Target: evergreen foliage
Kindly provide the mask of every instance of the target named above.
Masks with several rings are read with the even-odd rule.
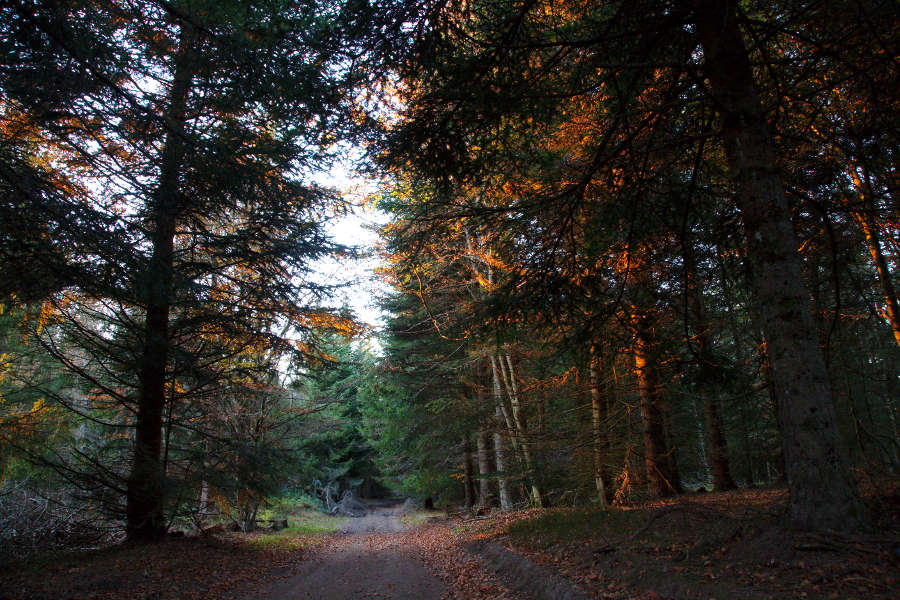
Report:
[[[303,493],[331,509],[344,492],[380,497],[394,490],[482,509],[584,502],[623,504],[704,487],[721,490],[784,481],[791,492],[789,525],[802,530],[866,527],[858,485],[897,475],[900,464],[897,166],[897,48],[900,27],[893,2],[570,1],[232,0],[13,0],[0,6],[0,481],[19,493],[28,486],[142,541],[158,541],[173,522],[188,520],[202,528],[217,510],[248,531],[274,496]],[[326,233],[348,204],[316,180],[348,144],[366,144],[365,169],[385,182],[376,200],[390,221],[381,228],[386,326],[371,347],[349,314],[331,307],[335,287],[315,273],[320,260],[356,256]]]

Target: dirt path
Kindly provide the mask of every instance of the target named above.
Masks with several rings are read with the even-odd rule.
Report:
[[[413,547],[403,544],[385,544],[383,539],[406,529],[398,518],[396,506],[390,507],[373,507],[365,517],[350,519],[341,532],[343,536],[329,549],[309,562],[299,573],[286,580],[273,584],[261,594],[253,596],[267,600],[288,600],[311,599],[331,600],[388,598],[425,600],[441,598],[446,590],[445,584],[431,574]]]
[[[348,520],[346,525],[341,529],[341,533],[351,535],[355,535],[377,533],[394,533],[402,531],[406,528],[399,520],[397,512],[400,509],[395,505],[388,505],[386,506],[372,506],[366,516],[359,518],[352,518]]]

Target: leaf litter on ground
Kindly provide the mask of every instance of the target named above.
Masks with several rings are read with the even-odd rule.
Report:
[[[464,547],[479,539],[495,542],[569,579],[592,597],[612,599],[713,598],[839,598],[897,599],[900,558],[897,553],[900,528],[900,495],[893,492],[871,502],[878,534],[788,534],[781,525],[786,501],[786,490],[774,488],[703,494],[686,494],[678,498],[635,506],[604,509],[595,506],[530,509],[475,518],[463,514],[424,521],[422,525],[397,533],[376,533],[363,538],[370,549],[400,549],[420,556],[435,576],[448,583],[447,600],[518,598],[486,564]],[[310,557],[339,550],[342,544],[358,543],[359,538],[330,534],[287,533],[288,542],[260,543],[261,534],[225,534],[215,537],[174,538],[156,545],[125,545],[59,558],[44,558],[0,572],[0,598],[13,600],[86,599],[96,600],[252,598],[255,590],[277,578],[291,577]]]

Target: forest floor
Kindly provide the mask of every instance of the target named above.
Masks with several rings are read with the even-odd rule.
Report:
[[[889,599],[900,597],[900,496],[887,494],[872,502],[877,534],[849,536],[836,534],[790,535],[780,525],[787,497],[783,488],[687,495],[665,502],[604,510],[594,507],[535,509],[472,518],[425,512],[400,517],[393,506],[375,506],[366,517],[330,523],[335,534],[300,528],[274,534],[224,534],[216,536],[175,538],[153,546],[127,545],[62,557],[48,557],[0,569],[0,598],[20,600],[69,599],[120,600],[202,599],[373,598],[469,599],[562,598],[654,599],[667,598],[760,598]]]
[[[895,492],[868,497],[875,525],[871,534],[789,534],[782,525],[788,496],[785,489],[774,488],[717,493],[686,494],[675,499],[638,506],[603,510],[591,507],[538,509],[463,521],[453,529],[456,537],[497,543],[565,577],[592,598],[788,599],[801,598],[845,599],[900,599],[900,496]]]

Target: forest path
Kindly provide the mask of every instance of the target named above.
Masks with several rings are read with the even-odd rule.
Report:
[[[302,567],[300,572],[288,579],[274,584],[255,597],[267,600],[288,600],[311,599],[331,600],[358,599],[409,599],[424,600],[441,598],[447,586],[430,573],[415,546],[394,538],[407,527],[398,519],[399,506],[375,506],[363,517],[349,519],[332,545]]]
[[[364,517],[350,518],[340,530],[341,534],[355,535],[377,533],[394,533],[402,531],[407,528],[399,519],[400,504],[393,502],[378,503],[370,502],[368,512]]]

